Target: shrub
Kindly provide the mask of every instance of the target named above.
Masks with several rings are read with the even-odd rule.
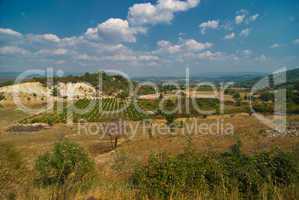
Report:
[[[134,172],[130,180],[133,187],[138,190],[141,197],[156,199],[172,199],[173,197],[182,196],[192,199],[197,198],[198,193],[210,198],[214,199],[216,194],[221,199],[230,199],[232,194],[237,193],[237,197],[248,199],[256,199],[260,198],[265,194],[273,196],[273,190],[279,189],[286,190],[294,185],[298,188],[298,159],[291,154],[277,150],[270,152],[265,152],[250,156],[241,153],[240,142],[230,148],[230,150],[222,154],[201,155],[188,151],[180,155],[174,156],[169,156],[165,154],[160,154],[152,155],[146,165],[137,167]]]
[[[78,192],[82,192],[87,190],[91,187],[95,180],[95,164],[93,160],[91,160],[87,154],[79,145],[66,140],[65,140],[55,144],[53,151],[40,156],[36,161],[36,166],[37,174],[36,182],[38,186],[50,188],[52,192],[51,196],[55,199],[73,199]]]
[[[164,117],[165,115],[166,124],[169,126],[174,123],[175,119],[175,116],[171,114],[165,114]]]
[[[182,155],[175,157],[168,156],[165,154],[160,154],[156,155],[152,155],[149,160],[148,165],[144,167],[137,168],[131,179],[131,183],[141,191],[141,194],[154,199],[169,199],[182,193],[192,195],[196,194],[196,191],[201,190],[211,189],[215,188],[222,183],[221,172],[222,170],[218,163],[208,157],[201,158],[192,156]]]

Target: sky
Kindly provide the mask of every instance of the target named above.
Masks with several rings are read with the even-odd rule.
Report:
[[[299,0],[293,0],[183,0],[57,0],[0,0],[0,72],[20,72],[31,69],[45,69],[50,67],[68,72],[80,72],[104,70],[117,70],[122,71],[132,76],[177,76],[184,75],[185,69],[189,67],[191,75],[199,75],[204,73],[223,72],[229,73],[236,72],[271,72],[283,67],[292,68],[299,67]]]

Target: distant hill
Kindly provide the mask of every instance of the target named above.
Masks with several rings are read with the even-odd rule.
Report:
[[[104,72],[100,72],[96,73],[86,73],[82,75],[77,76],[71,75],[63,77],[54,77],[54,85],[57,85],[59,82],[64,83],[68,83],[68,82],[72,83],[76,83],[83,82],[88,83],[94,87],[94,88],[101,89],[104,93],[109,95],[122,92],[128,92],[128,81],[123,77],[119,75],[114,75],[108,74]],[[27,81],[39,82],[43,84],[47,84],[47,79],[43,77],[41,78],[33,78]],[[102,83],[99,82],[100,77],[102,77]],[[101,84],[102,88],[99,88],[99,84]]]
[[[297,69],[292,69],[287,71],[286,76],[287,82],[284,84],[282,85],[288,85],[286,86],[291,87],[299,83],[299,68],[295,68]],[[236,84],[237,86],[250,88],[251,87],[260,80],[267,76],[258,76],[251,79],[237,81]],[[272,80],[273,80],[273,76],[274,75],[270,74],[268,76],[270,80]]]
[[[82,75],[69,75],[62,77],[54,77],[54,85],[57,85],[59,82],[64,83],[70,82],[71,83],[76,83],[83,82],[88,83],[94,87],[102,90],[104,94],[112,95],[111,94],[127,93],[128,87],[128,81],[123,77],[119,75],[114,75],[108,74],[104,72],[99,72],[97,73],[86,73]],[[12,85],[14,84],[14,80],[17,76],[19,74],[15,73],[10,73],[12,74],[4,74],[2,75],[6,78],[4,82],[0,83],[0,87]],[[39,82],[46,86],[48,80],[44,77],[32,77],[34,78],[29,78],[24,81],[25,82]],[[102,88],[98,88],[99,86],[99,78],[101,74],[102,80]]]

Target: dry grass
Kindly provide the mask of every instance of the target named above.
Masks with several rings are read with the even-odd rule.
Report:
[[[182,128],[176,131],[177,135],[156,135],[151,139],[145,134],[137,134],[137,136],[130,140],[125,138],[121,140],[117,150],[111,151],[110,141],[108,137],[100,140],[98,136],[86,135],[77,135],[77,125],[69,126],[62,124],[54,125],[51,129],[43,130],[33,133],[6,133],[5,128],[16,121],[25,117],[24,113],[13,110],[1,110],[0,122],[1,128],[0,142],[13,144],[21,152],[31,169],[36,158],[41,154],[51,149],[54,143],[58,141],[62,138],[67,138],[78,143],[87,150],[96,161],[101,178],[101,182],[97,188],[79,199],[84,199],[93,196],[99,199],[134,199],[135,195],[134,191],[128,189],[123,183],[128,177],[136,162],[145,162],[150,154],[158,152],[166,152],[170,154],[177,154],[183,152],[186,145],[186,137],[182,135]],[[246,153],[254,153],[260,151],[272,149],[277,146],[284,150],[290,150],[299,144],[299,137],[268,137],[262,132],[268,128],[254,117],[240,116],[233,117],[225,117],[224,122],[233,124],[235,133],[236,134],[228,136],[198,135],[192,136],[192,141],[193,147],[196,151],[205,153],[210,151],[221,152],[227,150],[239,137],[243,145],[242,150]],[[198,119],[198,123],[212,123],[216,121],[211,119]],[[288,121],[299,122],[299,116],[288,116]],[[118,171],[114,170],[116,164],[118,167],[129,168]],[[179,119],[186,124],[191,123],[190,120]],[[154,123],[163,124],[163,120],[158,120]],[[138,128],[136,133],[142,133],[142,129]],[[126,159],[120,161],[122,157]],[[201,199],[199,194],[198,199]],[[235,196],[234,199],[239,199]]]

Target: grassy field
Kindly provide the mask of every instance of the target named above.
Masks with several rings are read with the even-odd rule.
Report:
[[[83,195],[81,199],[91,196],[102,199],[136,199],[136,191],[128,188],[127,181],[132,174],[137,163],[146,163],[151,154],[164,152],[168,155],[174,156],[183,153],[187,146],[192,145],[193,150],[203,155],[213,152],[218,153],[226,152],[239,139],[242,144],[241,151],[247,155],[252,155],[260,152],[273,150],[277,147],[285,151],[291,151],[297,148],[299,144],[299,136],[287,136],[271,137],[264,132],[269,129],[253,117],[238,115],[227,117],[217,117],[223,123],[231,123],[234,128],[234,135],[202,135],[191,131],[191,136],[188,137],[182,133],[195,119],[197,124],[211,124],[215,123],[216,118],[212,119],[194,118],[179,118],[176,120],[177,124],[184,124],[175,129],[174,133],[169,131],[165,126],[166,131],[161,134],[154,134],[153,137],[149,137],[148,130],[144,131],[142,127],[138,127],[138,121],[127,121],[130,127],[133,127],[136,132],[135,137],[130,137],[132,133],[128,131],[126,137],[120,138],[118,147],[114,149],[109,136],[103,137],[99,135],[87,135],[79,132],[80,128],[78,124],[68,125],[61,123],[54,124],[51,128],[32,133],[16,132],[13,133],[5,131],[8,126],[27,117],[24,113],[14,110],[8,110],[2,109],[0,118],[1,128],[0,143],[13,145],[20,152],[26,164],[31,171],[27,176],[34,177],[34,163],[38,156],[52,149],[55,143],[65,139],[78,143],[83,147],[96,162],[96,168],[99,175],[99,182],[96,187],[87,194]],[[164,119],[157,119],[152,122],[151,127],[161,126],[166,125]],[[299,115],[288,116],[288,122],[299,122]],[[43,189],[33,189],[37,195],[42,196],[47,194]],[[99,123],[90,123],[98,126],[106,122]]]

